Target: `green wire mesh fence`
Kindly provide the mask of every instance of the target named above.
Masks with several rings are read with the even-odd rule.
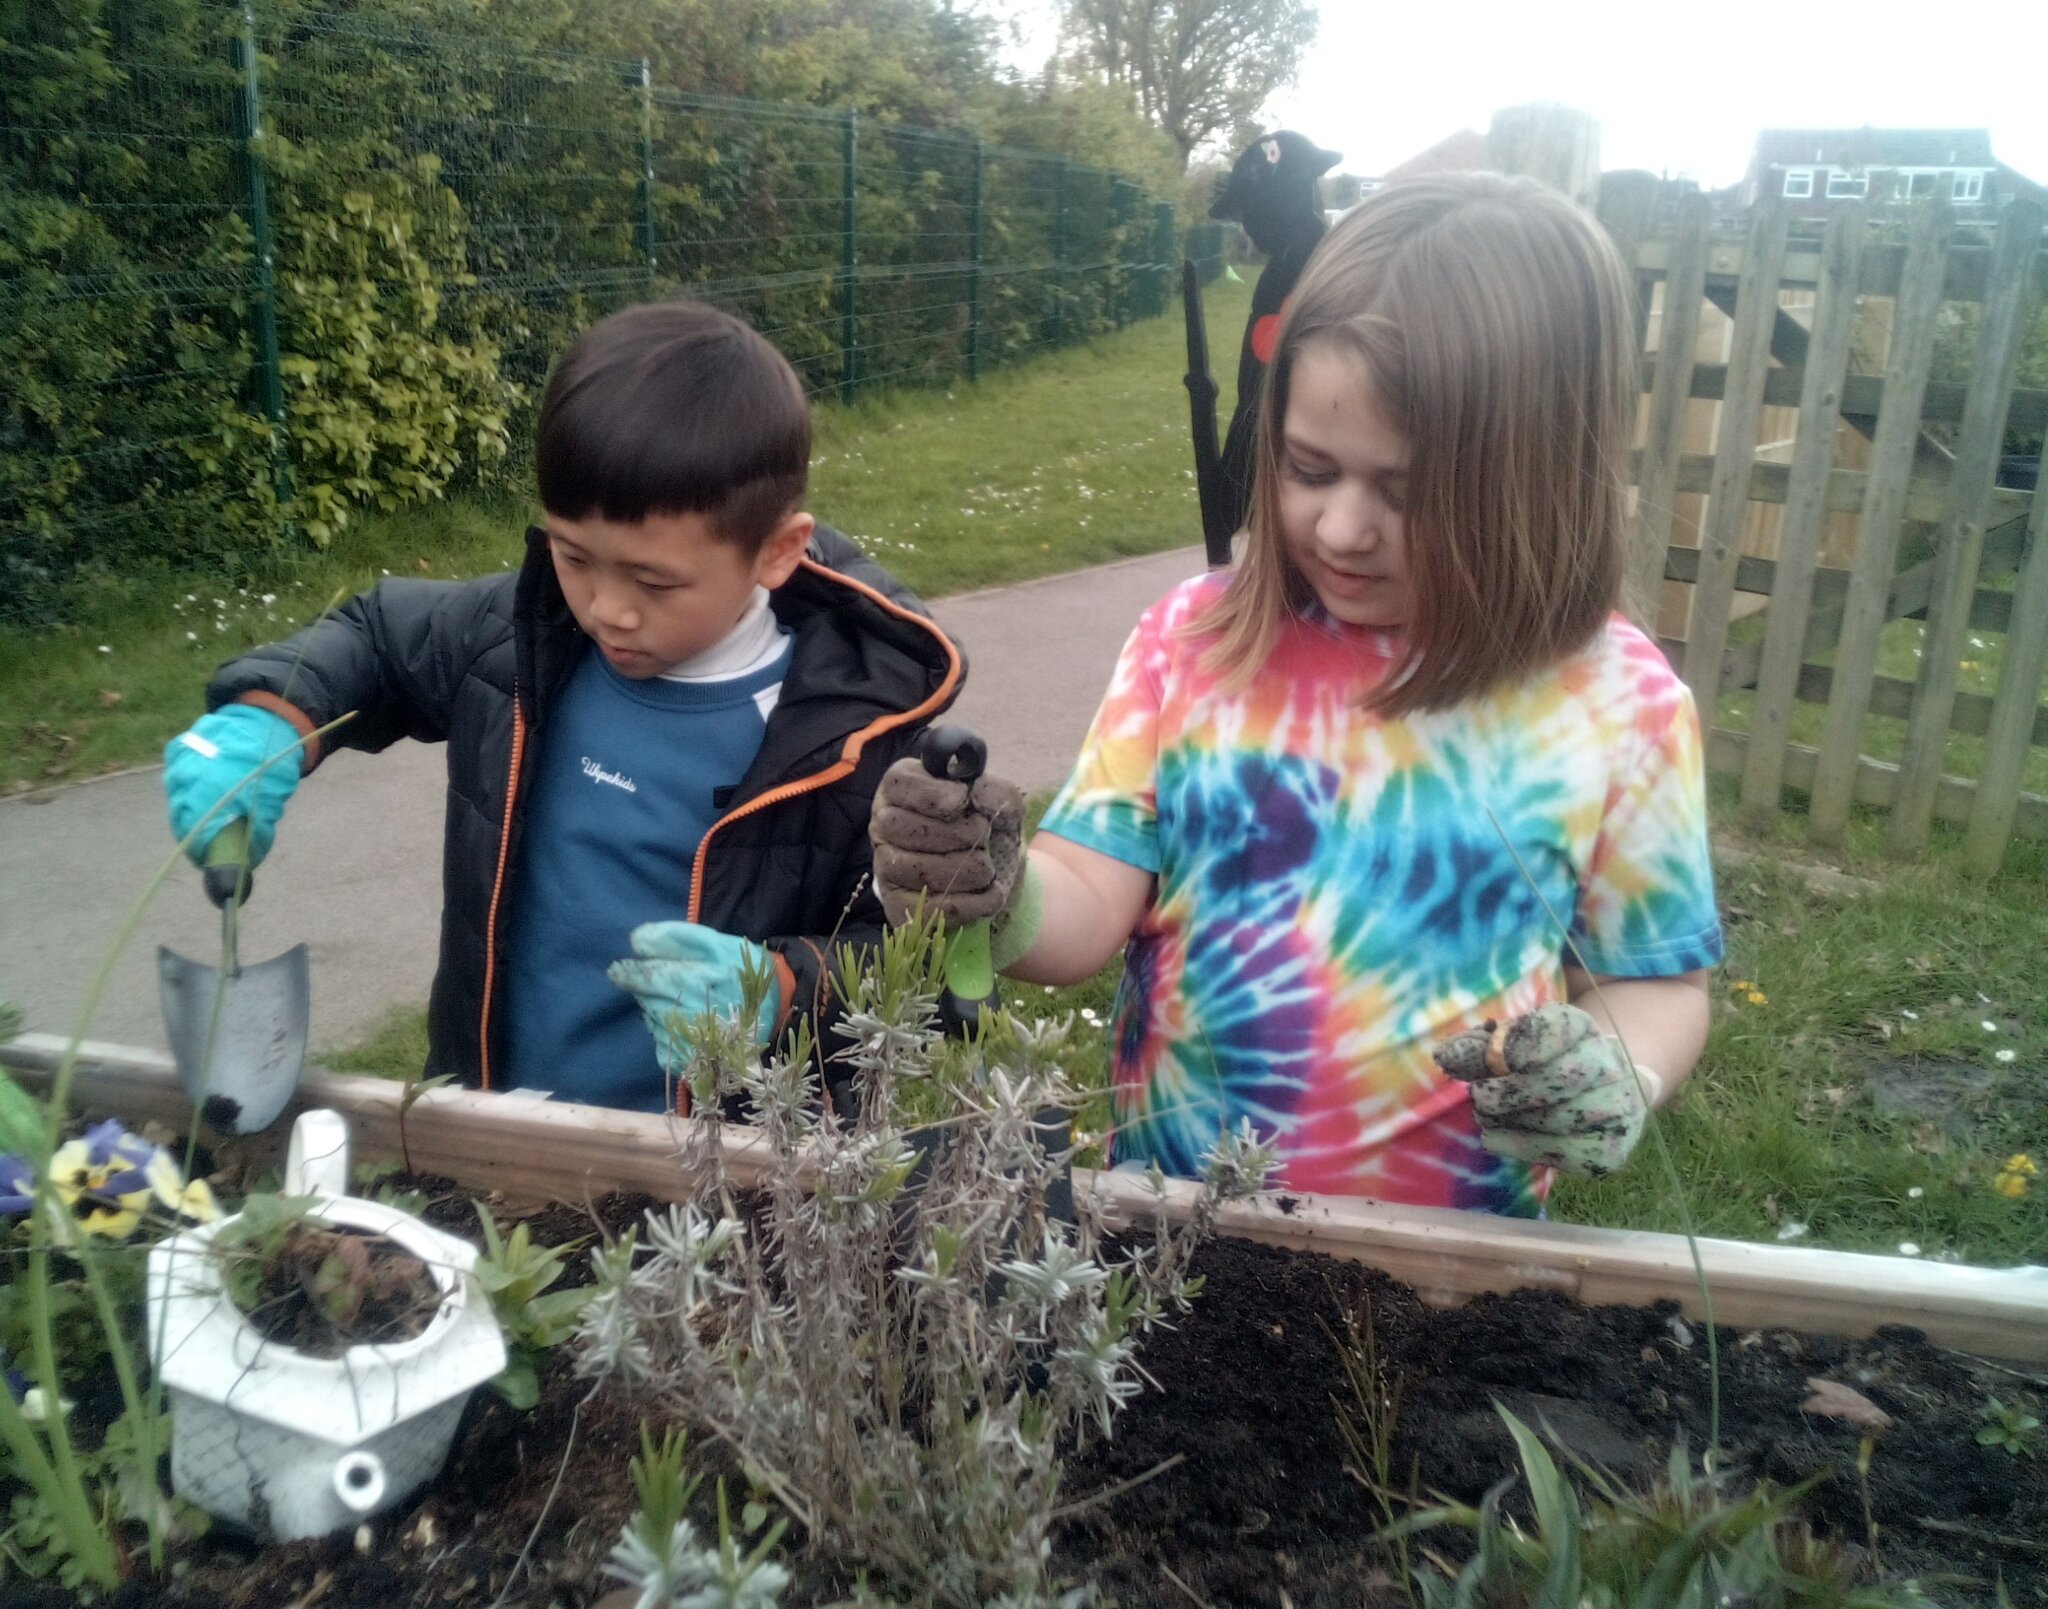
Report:
[[[84,581],[157,561],[242,569],[297,531],[324,542],[356,507],[396,507],[494,473],[525,435],[548,365],[575,331],[623,304],[690,294],[731,306],[779,344],[818,398],[964,378],[1164,312],[1180,251],[1173,210],[1118,173],[838,111],[710,97],[654,84],[645,63],[556,53],[288,0],[248,0],[207,14],[186,35],[129,43],[106,37],[39,77],[14,74],[0,112],[0,305],[0,618],[45,619]]]

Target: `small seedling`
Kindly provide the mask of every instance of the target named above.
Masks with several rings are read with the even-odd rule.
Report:
[[[636,1609],[686,1605],[719,1606],[723,1609],[774,1609],[789,1579],[788,1571],[766,1558],[783,1534],[786,1522],[777,1520],[749,1552],[742,1554],[734,1537],[723,1479],[717,1485],[719,1525],[716,1544],[701,1544],[685,1511],[701,1484],[701,1476],[684,1474],[687,1446],[685,1433],[670,1428],[657,1444],[642,1421],[642,1451],[628,1462],[639,1505],[604,1569],[637,1592]]]
[[[2040,1418],[2022,1405],[2008,1405],[1995,1395],[1987,1397],[1976,1439],[1981,1446],[2002,1448],[2012,1457],[2034,1457],[2034,1445],[2041,1422]]]
[[[550,1290],[566,1271],[566,1257],[584,1243],[583,1239],[545,1247],[533,1243],[526,1223],[515,1224],[509,1236],[501,1232],[484,1204],[474,1203],[486,1245],[473,1270],[478,1283],[489,1297],[507,1343],[507,1366],[490,1384],[516,1409],[530,1410],[538,1400],[537,1362],[539,1354],[562,1343],[575,1333],[582,1310],[592,1294],[591,1289]]]

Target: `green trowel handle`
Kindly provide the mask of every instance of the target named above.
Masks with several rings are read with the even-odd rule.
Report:
[[[987,919],[965,924],[950,934],[942,967],[944,983],[939,1002],[942,1025],[949,1035],[963,1038],[978,1026],[984,1013],[995,1010],[999,1004],[990,952],[990,931]],[[963,726],[939,725],[928,730],[920,742],[919,757],[928,774],[972,784],[985,770],[986,742]]]
[[[253,880],[250,864],[250,828],[246,818],[238,816],[231,819],[210,842],[202,858],[202,874],[206,893],[217,908],[246,900]]]

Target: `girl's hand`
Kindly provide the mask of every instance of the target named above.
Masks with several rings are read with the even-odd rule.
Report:
[[[985,774],[970,784],[931,775],[917,757],[902,759],[889,768],[876,792],[870,824],[876,892],[892,924],[904,923],[920,907],[943,915],[949,925],[1001,917],[1015,901],[1020,884],[1023,793],[1013,784]]]
[[[1456,1036],[1437,1048],[1433,1056],[1444,1073],[1468,1083],[1482,1141],[1494,1155],[1598,1178],[1618,1170],[1641,1138],[1649,1107],[1661,1093],[1661,1080],[1646,1068],[1631,1068],[1617,1041],[1604,1035],[1593,1019],[1576,1006],[1554,1002],[1514,1020]]]

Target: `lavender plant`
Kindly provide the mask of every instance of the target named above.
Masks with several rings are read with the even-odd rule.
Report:
[[[580,1367],[621,1385],[654,1413],[700,1426],[732,1446],[751,1479],[774,1493],[814,1545],[917,1602],[1050,1605],[1047,1563],[1065,1453],[1113,1430],[1115,1411],[1141,1388],[1140,1340],[1187,1309],[1198,1288],[1188,1262],[1223,1201],[1262,1189],[1276,1160],[1247,1127],[1218,1140],[1195,1214],[1170,1224],[1161,1187],[1152,1232],[1112,1251],[1085,1199],[1064,1222],[1055,1208],[1072,1156],[1041,1119],[1077,1098],[1060,1065],[1070,1024],[998,1020],[965,1051],[938,1101],[928,1086],[917,1104],[947,1115],[917,1132],[901,1127],[899,1097],[934,1082],[942,1051],[937,1014],[938,934],[910,925],[892,934],[873,967],[842,956],[843,1034],[865,1096],[860,1115],[845,1120],[822,1105],[805,1034],[763,1060],[751,1047],[752,1000],[730,1022],[707,1017],[671,1025],[692,1056],[683,1075],[700,1118],[680,1138],[692,1199],[648,1219],[644,1237],[595,1257],[597,1289],[581,1320]],[[758,1180],[743,1191],[719,1110],[736,1093],[748,1097],[760,1135]]]

